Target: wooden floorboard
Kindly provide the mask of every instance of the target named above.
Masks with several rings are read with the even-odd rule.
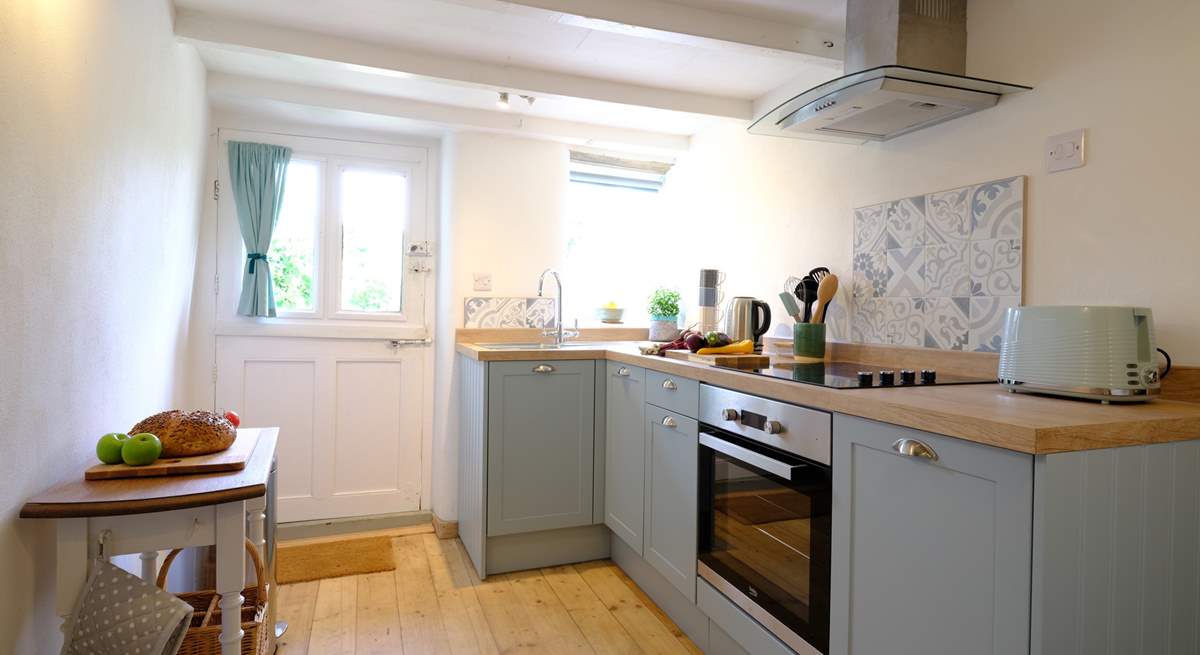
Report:
[[[480,581],[459,540],[441,540],[423,531],[395,536],[392,543],[397,566],[395,571],[321,580],[281,586],[278,596],[278,617],[290,624],[279,644],[279,655],[687,655],[700,652],[669,618],[610,561],[606,560],[492,576]]]

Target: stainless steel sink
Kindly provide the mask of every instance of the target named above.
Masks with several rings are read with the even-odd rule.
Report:
[[[549,343],[504,343],[478,344],[480,347],[491,350],[554,350],[600,348],[605,344],[593,342],[567,342],[560,345]]]

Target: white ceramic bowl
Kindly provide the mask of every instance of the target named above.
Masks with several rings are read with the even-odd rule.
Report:
[[[619,323],[622,319],[625,310],[622,308],[616,308],[600,307],[595,310],[595,314],[596,318],[605,323]]]

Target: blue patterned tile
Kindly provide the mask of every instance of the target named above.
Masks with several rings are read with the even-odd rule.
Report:
[[[886,228],[888,212],[891,203],[882,203],[882,204],[859,208],[854,211],[854,222],[853,249],[855,253],[880,250],[884,249],[886,241]]]
[[[464,308],[464,328],[522,328],[527,327],[526,314],[526,298],[484,297],[470,297],[465,299]]]
[[[977,241],[995,239],[1021,239],[1023,235],[1024,176],[1018,176],[1011,178],[984,183],[972,188],[971,196],[972,228],[972,240]]]
[[[969,339],[969,321],[970,299],[965,297],[943,298],[930,299],[925,308],[924,323],[925,327],[924,342],[925,347],[955,350],[963,350],[967,347]]]
[[[1020,298],[1013,296],[1007,297],[974,297],[970,299],[969,320],[968,351],[999,352],[1008,308],[1020,306]]]
[[[925,196],[916,196],[890,203],[887,216],[886,239],[886,249],[909,248],[924,245],[925,235]]]
[[[1022,245],[1020,240],[1000,239],[972,241],[970,245],[970,260],[971,296],[1020,296],[1022,279]]]
[[[965,242],[970,238],[972,231],[972,223],[970,207],[970,197],[973,187],[962,187],[957,189],[929,194],[926,198],[925,233],[925,245]]]
[[[920,247],[902,249],[893,249],[886,251],[886,260],[889,277],[887,287],[887,297],[895,297],[916,298],[924,295],[925,283],[925,259],[924,248]]]
[[[850,336],[852,341],[861,343],[876,344],[885,344],[883,325],[884,325],[883,314],[885,307],[881,304],[884,299],[870,298],[855,299],[850,318]]]
[[[853,297],[868,298],[880,297],[886,295],[890,277],[885,253],[881,251],[875,252],[859,252],[854,257],[853,267],[852,293]]]
[[[962,297],[970,295],[969,243],[965,241],[953,241],[925,247],[924,292],[927,297]]]
[[[535,328],[557,328],[556,311],[556,299],[543,297],[526,298],[526,327]]]
[[[883,298],[876,300],[879,304],[878,310],[882,323],[883,343],[894,345],[923,346],[925,329],[924,320],[925,300],[910,298]]]

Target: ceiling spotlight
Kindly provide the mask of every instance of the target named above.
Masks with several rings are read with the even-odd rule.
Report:
[[[528,95],[521,95],[520,97],[526,101],[531,108],[536,100],[536,97]]]
[[[499,92],[499,97],[496,104],[499,109],[506,110],[510,109],[509,96],[508,92]]]

